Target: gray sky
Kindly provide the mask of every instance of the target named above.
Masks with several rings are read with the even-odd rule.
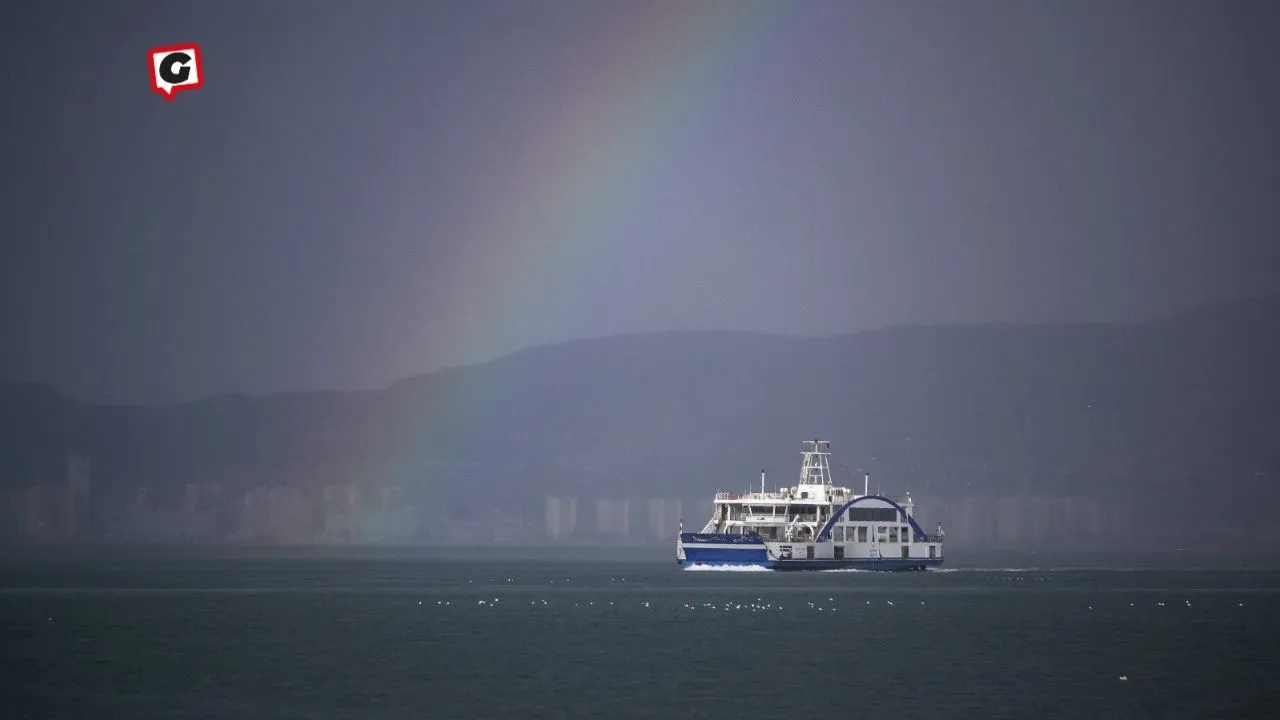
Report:
[[[0,216],[0,377],[51,382],[84,399],[126,402],[182,400],[214,392],[376,387],[408,375],[571,338],[663,329],[741,329],[819,335],[901,323],[1137,319],[1190,305],[1280,290],[1280,252],[1275,241],[1280,183],[1277,12],[1266,3],[1146,2],[468,2],[31,2],[6,8],[0,38],[3,79]],[[206,86],[169,102],[150,92],[146,50],[183,41],[202,45]]]

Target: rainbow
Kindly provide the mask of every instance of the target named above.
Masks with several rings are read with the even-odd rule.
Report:
[[[787,3],[722,0],[641,1],[604,6],[583,5],[585,13],[597,16],[580,42],[561,49],[561,61],[538,90],[538,111],[529,110],[528,134],[516,142],[525,159],[521,164],[539,173],[494,200],[482,217],[473,217],[447,264],[452,270],[448,296],[465,298],[465,320],[456,320],[431,339],[428,347],[447,357],[490,357],[523,325],[543,317],[562,317],[569,311],[562,288],[572,286],[576,275],[607,260],[610,226],[629,211],[628,198],[664,179],[668,164],[680,159],[688,133],[708,109],[716,93],[747,60],[755,38],[774,25]],[[558,109],[548,118],[546,106]]]
[[[583,3],[581,40],[552,49],[557,59],[527,96],[508,111],[522,123],[523,132],[503,144],[512,154],[512,181],[456,226],[443,261],[444,273],[427,289],[410,277],[397,286],[405,303],[430,320],[424,347],[432,370],[465,359],[475,362],[517,350],[527,326],[573,316],[583,299],[571,290],[582,274],[597,271],[620,274],[609,236],[639,213],[634,199],[676,177],[688,166],[691,141],[706,129],[725,88],[730,88],[737,72],[751,72],[757,37],[777,28],[790,6],[780,0],[637,0],[624,3]],[[456,435],[476,412],[483,414],[518,390],[503,382],[480,389],[451,377],[397,410],[397,436],[420,447],[425,443],[448,455],[468,442]],[[434,307],[422,301],[424,294],[436,299]],[[387,346],[404,349],[403,337]]]

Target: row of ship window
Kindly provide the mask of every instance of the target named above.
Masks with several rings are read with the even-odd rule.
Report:
[[[837,526],[831,530],[831,539],[840,542],[869,542],[870,528],[865,526]],[[900,541],[904,543],[913,543],[912,535],[908,526],[875,526],[875,533],[879,542],[896,543]],[[767,539],[780,539],[780,528],[764,528],[756,531]],[[727,530],[731,534],[747,534],[748,530],[741,526],[736,526]]]
[[[833,540],[848,542],[868,542],[868,526],[859,526],[857,527],[838,527],[832,530]],[[876,533],[879,537],[880,541],[885,542],[886,534],[888,543],[898,543],[900,538],[903,543],[911,543],[911,535],[909,527],[904,526],[900,527],[896,526],[887,529],[882,526],[876,526]]]

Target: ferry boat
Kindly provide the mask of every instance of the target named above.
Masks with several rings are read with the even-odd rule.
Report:
[[[911,494],[895,498],[870,493],[869,474],[864,474],[863,494],[835,484],[830,471],[830,441],[803,441],[800,479],[796,485],[769,492],[762,471],[760,492],[716,492],[713,515],[701,532],[684,532],[682,521],[677,542],[677,562],[682,566],[757,566],[774,570],[827,570],[831,569],[920,570],[943,565],[943,530],[940,522],[935,533],[927,535],[916,521]]]

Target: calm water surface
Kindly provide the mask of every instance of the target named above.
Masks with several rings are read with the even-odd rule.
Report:
[[[448,561],[427,558],[185,557],[136,555],[121,557],[0,559],[0,697],[4,718],[794,718],[826,717],[965,718],[1280,718],[1280,572],[1264,571],[973,568],[915,574],[719,572],[679,571],[671,561]]]

